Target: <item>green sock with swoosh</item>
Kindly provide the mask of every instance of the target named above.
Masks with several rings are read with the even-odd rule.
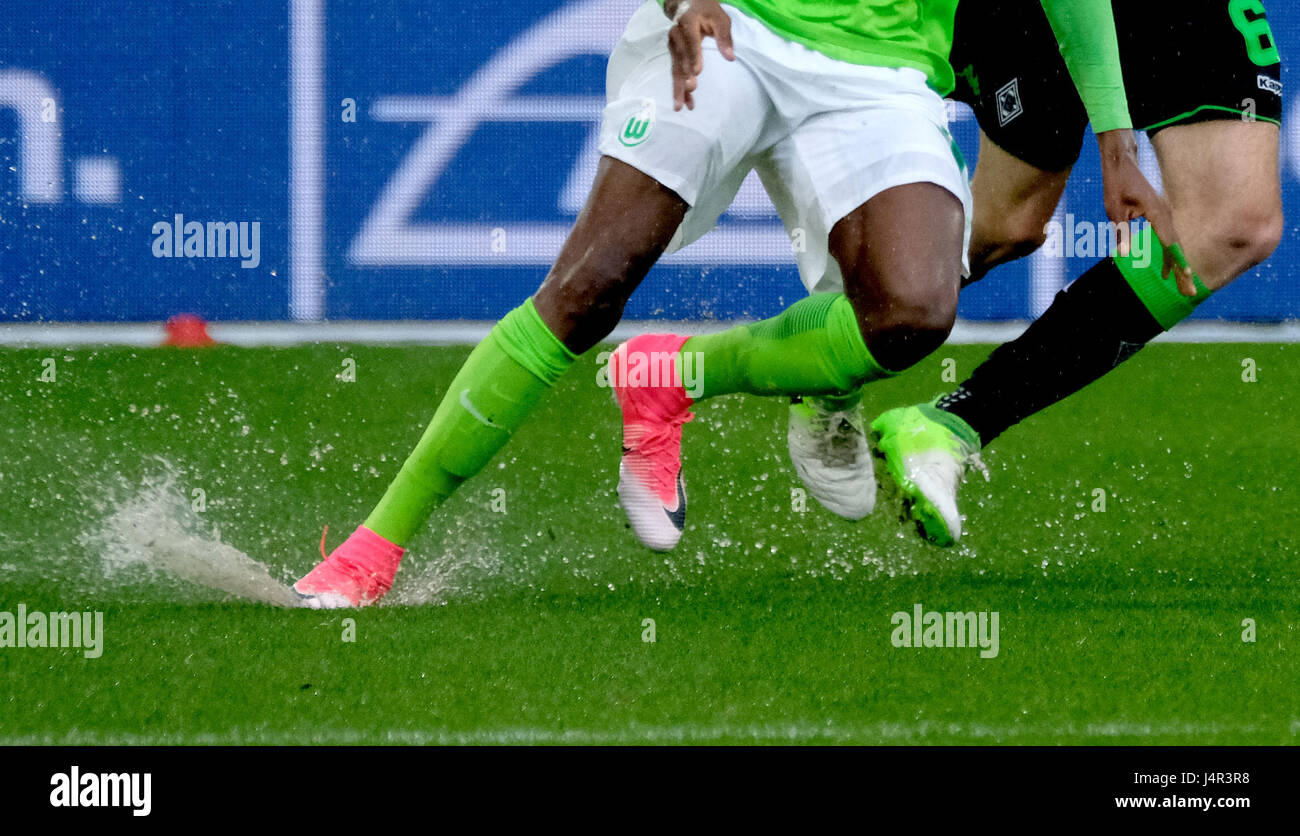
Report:
[[[505,316],[472,352],[451,383],[422,437],[364,525],[393,543],[405,546],[437,507],[450,496],[463,481],[481,471],[531,413],[541,398],[577,359],[543,323],[531,299]]]

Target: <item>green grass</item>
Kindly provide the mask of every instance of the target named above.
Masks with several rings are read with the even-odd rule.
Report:
[[[1296,455],[1300,346],[1156,345],[1087,391],[1014,429],[985,453],[993,482],[976,478],[964,491],[969,538],[947,551],[922,545],[888,502],[869,520],[850,525],[815,506],[791,510],[796,479],[786,459],[782,403],[733,397],[702,405],[685,435],[692,513],[680,549],[666,556],[639,548],[616,505],[617,413],[586,360],[484,473],[451,499],[417,540],[391,598],[421,604],[337,614],[272,608],[138,571],[106,572],[99,530],[106,515],[164,474],[177,497],[205,493],[200,523],[289,581],[314,565],[323,524],[333,545],[363,518],[416,438],[466,348],[336,346],[283,349],[0,351],[0,609],[105,610],[105,654],[94,660],[73,649],[0,649],[0,742],[428,742],[1294,743],[1300,731],[1299,520]],[[890,644],[891,615],[919,603],[929,609],[999,611],[1000,655],[986,660],[970,649],[897,649]],[[937,395],[944,357],[964,376],[989,348],[947,347],[901,378],[872,385],[872,411]],[[338,380],[345,358],[356,359],[356,382]],[[1258,382],[1242,382],[1243,358],[1257,362]],[[1258,641],[1242,642],[1242,619],[1257,622]],[[645,618],[655,619],[656,643],[641,641]],[[356,618],[356,642],[341,641],[347,617]],[[1095,489],[1107,492],[1106,511],[1093,511]],[[52,356],[57,380],[38,379]]]

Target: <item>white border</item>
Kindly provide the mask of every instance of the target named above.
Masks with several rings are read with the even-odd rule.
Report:
[[[937,739],[995,742],[1034,737],[1060,740],[1169,737],[1208,738],[1223,735],[1266,735],[1271,738],[1300,735],[1300,720],[1270,724],[1105,721],[1080,724],[987,724],[937,721],[888,722],[866,725],[815,725],[794,723],[629,725],[613,728],[484,727],[475,729],[417,728],[360,729],[333,727],[315,727],[299,730],[274,730],[236,727],[219,732],[181,732],[123,733],[76,729],[64,731],[0,737],[0,746],[243,745],[352,745],[370,743],[433,745],[664,744],[734,740],[759,743],[806,742],[868,743],[874,741],[916,742]]]
[[[327,321],[323,322],[235,322],[210,324],[209,331],[216,342],[242,346],[278,346],[323,343],[470,345],[479,342],[495,323],[482,321]],[[44,346],[67,347],[103,345],[153,346],[162,344],[165,335],[163,323],[0,323],[0,346]],[[1277,324],[1259,324],[1200,321],[1185,322],[1157,338],[1158,343],[1300,343],[1300,319]],[[1016,338],[1029,325],[1025,322],[994,322],[958,321],[947,343],[954,344],[999,344]],[[616,343],[641,333],[666,331],[684,334],[713,333],[740,323],[656,320],[652,321],[626,321],[617,327],[608,340]]]

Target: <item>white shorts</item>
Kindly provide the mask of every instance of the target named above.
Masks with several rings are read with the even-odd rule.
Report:
[[[607,65],[607,92],[599,145],[601,153],[631,165],[677,193],[691,206],[667,251],[681,249],[712,229],[750,171],[756,169],[794,244],[792,250],[808,292],[842,291],[843,281],[838,264],[828,253],[829,233],[835,223],[884,190],[917,182],[935,183],[958,197],[966,213],[966,238],[961,256],[966,267],[972,205],[967,173],[947,127],[946,107],[918,69],[873,67],[839,61],[785,39],[734,7],[723,6],[731,19],[736,62],[727,62],[708,38],[693,110],[674,111],[668,34],[671,24],[655,0],[648,0],[634,14]]]

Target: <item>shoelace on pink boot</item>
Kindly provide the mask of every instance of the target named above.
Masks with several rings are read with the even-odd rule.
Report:
[[[386,539],[364,526],[360,527],[309,573],[293,586],[300,593],[306,595],[337,595],[347,599],[354,606],[364,606],[376,602],[390,590],[405,549]],[[324,533],[321,548],[324,553]]]

